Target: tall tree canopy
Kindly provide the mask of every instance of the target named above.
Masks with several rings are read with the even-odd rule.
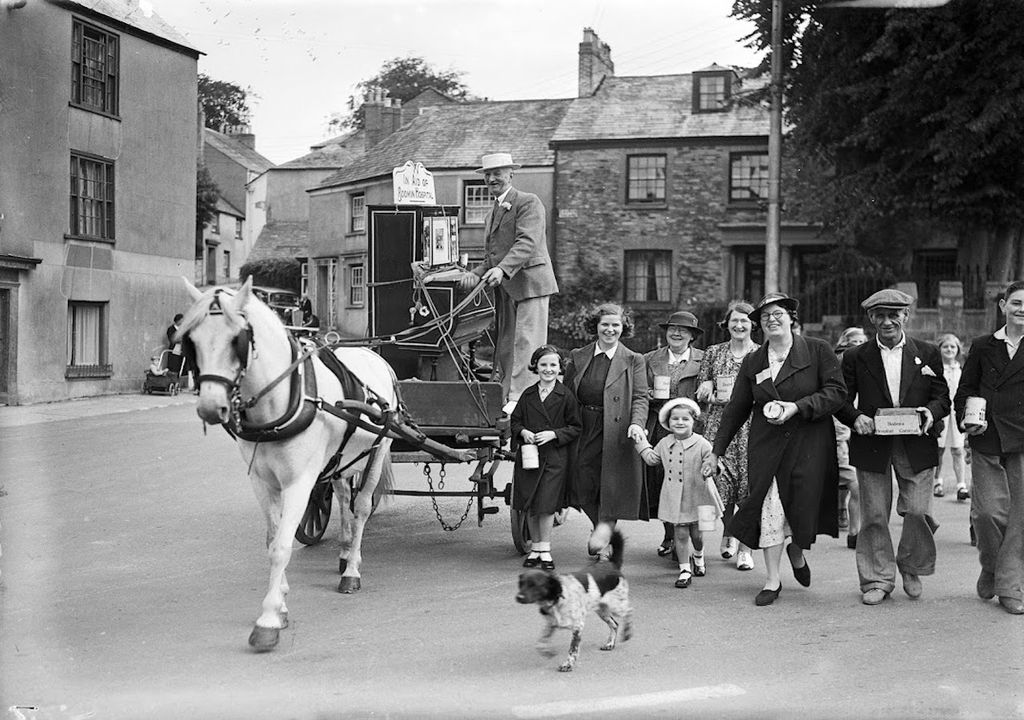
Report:
[[[376,75],[357,84],[356,93],[349,98],[350,111],[346,114],[336,113],[329,118],[328,126],[331,131],[338,131],[350,128],[363,128],[365,119],[362,102],[375,91],[383,91],[388,97],[406,102],[417,96],[430,86],[454,99],[462,100],[467,98],[468,89],[462,81],[463,72],[455,70],[439,70],[430,65],[423,57],[410,57],[401,58],[397,57],[384,63]]]
[[[248,104],[250,97],[256,97],[251,89],[244,89],[236,84],[230,82],[215,80],[200,72],[198,76],[198,94],[200,103],[205,115],[205,126],[219,131],[223,126],[245,125],[249,123],[251,112]]]
[[[786,0],[784,57],[787,117],[795,128],[791,136],[798,152],[822,158],[835,168],[833,196],[837,230],[855,238],[892,222],[939,222],[960,233],[982,230],[999,235],[1024,225],[1024,35],[1015,30],[1024,26],[1024,2],[997,0],[956,0],[943,7],[924,10],[827,9],[823,3]],[[733,15],[753,20],[758,28],[749,38],[752,45],[766,50],[770,45],[771,0],[736,0]]]

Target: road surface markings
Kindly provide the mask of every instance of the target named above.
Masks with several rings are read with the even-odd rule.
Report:
[[[570,701],[559,701],[530,705],[515,706],[512,710],[516,717],[529,718],[558,717],[587,713],[606,712],[622,710],[636,710],[641,708],[744,695],[745,691],[741,687],[731,684],[714,685],[634,695],[617,696]]]

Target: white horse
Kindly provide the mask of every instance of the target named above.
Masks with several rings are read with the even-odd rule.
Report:
[[[371,512],[373,495],[383,472],[385,485],[391,483],[389,437],[359,427],[321,409],[316,400],[332,404],[344,398],[343,387],[337,376],[316,357],[296,365],[299,348],[275,313],[251,293],[251,277],[238,291],[216,288],[202,293],[186,280],[195,302],[185,315],[179,333],[194,361],[199,385],[198,414],[206,424],[224,424],[233,433],[267,523],[267,544],[270,563],[269,588],[248,643],[259,652],[273,649],[288,622],[286,569],[291,556],[293,539],[318,476],[343,444],[337,466],[343,476],[332,480],[342,515],[339,592],[352,593],[360,588],[361,545],[364,526]],[[387,362],[368,348],[337,348],[334,355],[351,371],[368,397],[380,406],[393,409],[398,405],[395,375]],[[315,374],[315,397],[310,397],[309,372]],[[362,475],[362,486],[353,488],[354,479]],[[308,426],[289,437],[289,433],[307,422]],[[356,500],[351,510],[349,498],[354,491]]]

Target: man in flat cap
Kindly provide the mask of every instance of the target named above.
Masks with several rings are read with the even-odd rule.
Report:
[[[494,288],[496,305],[495,368],[499,373],[507,401],[516,401],[524,389],[536,380],[527,369],[531,353],[547,341],[548,311],[549,296],[559,292],[546,245],[546,214],[542,201],[535,195],[512,187],[513,171],[521,166],[513,161],[510,153],[494,153],[482,156],[482,166],[476,172],[481,173],[495,202],[485,219],[485,254],[483,263],[462,278],[462,287],[469,290],[481,281]]]
[[[856,467],[860,487],[861,527],[855,552],[863,604],[876,606],[884,601],[894,589],[897,568],[902,576],[904,591],[913,600],[922,594],[920,576],[933,574],[936,554],[933,532],[936,525],[931,517],[932,481],[938,459],[937,430],[950,409],[949,390],[943,375],[942,360],[937,346],[908,337],[904,330],[914,298],[899,290],[887,289],[874,293],[861,303],[877,333],[875,339],[844,352],[842,364],[848,399],[836,417],[853,430],[849,443],[850,464]],[[893,492],[891,475],[894,471],[898,486],[897,513],[903,517],[903,528],[895,554],[889,528]],[[875,413],[888,408],[908,408],[911,416],[887,422]]]

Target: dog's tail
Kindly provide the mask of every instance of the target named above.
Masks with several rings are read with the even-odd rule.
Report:
[[[610,541],[611,553],[609,560],[616,568],[621,569],[623,560],[624,540],[622,534],[617,530],[613,532]]]

